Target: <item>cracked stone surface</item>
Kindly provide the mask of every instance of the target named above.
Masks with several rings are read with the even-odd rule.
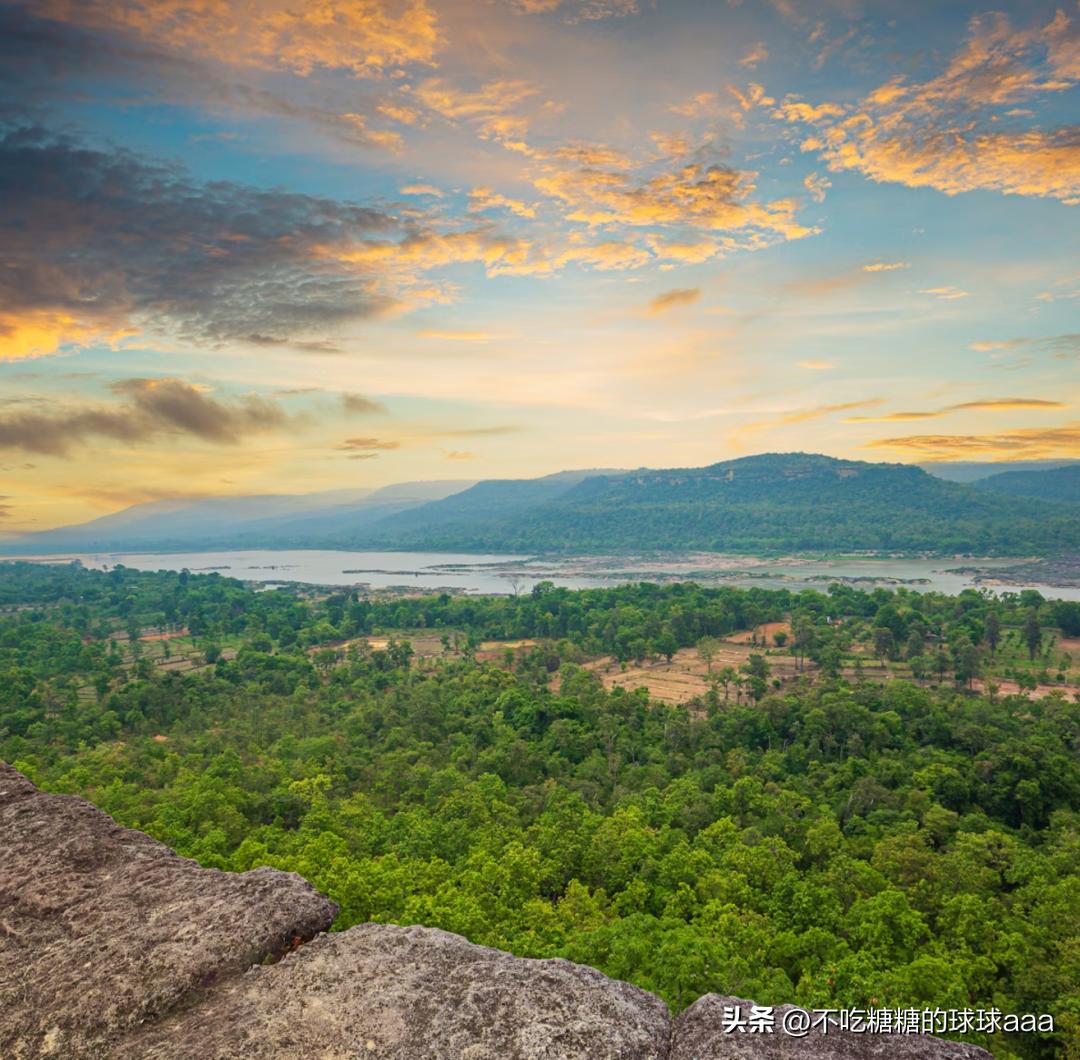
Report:
[[[670,1027],[669,1009],[660,999],[636,987],[610,979],[593,969],[561,960],[525,960],[436,929],[368,924],[315,940],[272,967],[256,968],[220,989],[204,1005],[159,1024],[117,1055],[127,1058],[245,1058],[369,1056],[394,1060],[458,1057],[479,1060],[651,1060],[667,1055]]]
[[[298,875],[265,868],[240,874],[204,869],[141,832],[125,829],[83,799],[41,793],[19,773],[0,762],[0,1056],[14,1060],[42,1057],[102,1057],[111,1043],[137,1025],[171,1010],[194,992],[327,929],[338,908]]]

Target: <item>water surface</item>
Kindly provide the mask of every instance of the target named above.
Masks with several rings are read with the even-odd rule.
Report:
[[[91,569],[109,569],[119,564],[139,570],[182,570],[209,572],[255,582],[275,584],[299,582],[328,586],[362,586],[426,591],[443,589],[475,593],[525,592],[542,579],[571,588],[585,588],[647,580],[693,580],[705,585],[824,590],[835,580],[865,588],[905,586],[917,591],[937,591],[953,594],[977,585],[974,575],[956,569],[978,565],[985,573],[1016,564],[1016,559],[902,558],[811,559],[807,558],[759,559],[700,553],[674,556],[647,556],[534,558],[520,555],[419,552],[360,552],[340,550],[253,550],[212,552],[72,554],[64,557],[46,557],[51,562],[78,560]],[[1049,598],[1080,600],[1080,587],[1036,584],[994,587],[995,591],[1016,591],[1033,587]]]

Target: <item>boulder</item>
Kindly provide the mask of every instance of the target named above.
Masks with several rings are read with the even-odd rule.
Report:
[[[265,868],[238,874],[206,869],[140,832],[123,828],[82,798],[43,794],[19,773],[0,762],[0,1057],[12,1060],[54,1056],[62,1059],[105,1056],[108,1046],[137,1025],[170,1011],[199,989],[292,947],[329,927],[338,908],[298,875]]]
[[[437,929],[367,924],[314,940],[272,967],[259,967],[211,992],[204,1004],[163,1021],[135,1037],[115,1055],[126,1060],[189,1060],[305,1058],[320,1060],[369,1056],[383,1060],[652,1060],[668,1055],[670,1012],[659,998],[628,984],[609,979],[596,970],[561,960],[524,960]]]

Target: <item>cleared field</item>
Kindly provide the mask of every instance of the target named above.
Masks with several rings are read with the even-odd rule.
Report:
[[[674,704],[683,703],[705,694],[709,691],[708,669],[692,647],[677,651],[670,663],[665,660],[640,665],[627,664],[625,669],[609,655],[584,664],[586,668],[596,672],[607,688],[623,687],[629,690],[643,687],[648,689],[650,696],[663,702]],[[725,641],[716,650],[712,664],[713,677],[726,667],[737,669],[745,665],[755,649],[748,643],[742,644]],[[808,672],[810,668],[799,671],[794,656],[783,654],[768,654],[767,658],[772,678],[784,682]],[[734,699],[736,689],[730,688],[730,696]]]
[[[779,631],[791,637],[791,625],[786,620],[760,624],[756,631],[757,642],[771,648],[774,644],[773,635]],[[727,639],[728,643],[741,644],[751,644],[755,632],[745,630],[730,635]]]

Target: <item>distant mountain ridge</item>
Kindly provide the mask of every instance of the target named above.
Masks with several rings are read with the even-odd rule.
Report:
[[[1044,460],[1011,461],[1007,463],[980,461],[942,461],[922,463],[916,465],[936,477],[956,482],[970,483],[983,480],[1003,472],[1024,471],[1040,472],[1067,466],[1080,466],[1080,461],[1065,459],[1048,459]]]
[[[754,456],[698,468],[650,469],[588,476],[556,496],[515,512],[477,512],[477,518],[435,522],[413,529],[401,524],[424,519],[431,507],[371,525],[355,538],[355,546],[470,550],[589,553],[645,550],[765,552],[792,551],[868,551],[1021,553],[1062,551],[1080,542],[1080,513],[1063,513],[1058,506],[1026,504],[1022,513],[982,490],[933,477],[916,466],[847,461],[814,454],[792,453]],[[468,492],[475,496],[498,483],[482,483]],[[460,509],[466,494],[449,499]]]
[[[1080,463],[1047,470],[1010,470],[981,479],[974,483],[978,488],[1006,495],[1069,504],[1080,504]]]
[[[0,552],[10,555],[78,551],[132,551],[303,546],[330,537],[339,530],[349,534],[367,523],[410,508],[420,506],[471,486],[475,480],[446,480],[395,484],[378,489],[331,490],[299,495],[259,495],[242,497],[151,501],[81,524],[27,535],[0,545]]]
[[[1080,465],[1047,471],[1018,471],[967,484],[934,477],[916,465],[870,463],[802,453],[756,455],[697,468],[567,471],[539,478],[408,484],[364,492],[192,502],[153,502],[80,526],[29,535],[2,548],[7,555],[75,551],[191,551],[215,549],[307,547],[384,550],[449,550],[469,552],[591,553],[694,550],[767,554],[781,552],[884,552],[1023,555],[1075,552],[1080,542],[1080,507],[1030,494],[1009,495],[994,479],[1008,486],[1080,481]]]

